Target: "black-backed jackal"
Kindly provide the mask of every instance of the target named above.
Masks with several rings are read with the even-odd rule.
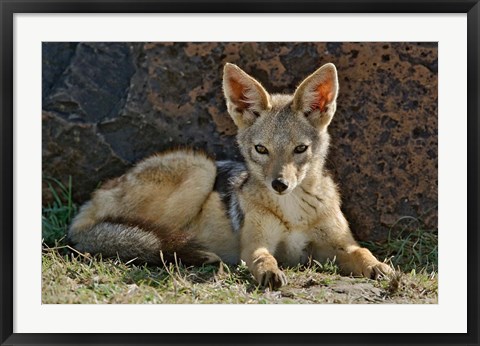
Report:
[[[340,207],[340,197],[335,184],[324,168],[329,142],[328,126],[335,112],[338,89],[337,73],[334,64],[326,64],[305,79],[292,95],[269,94],[260,83],[232,63],[224,66],[223,87],[229,113],[238,128],[237,140],[245,162],[221,161],[215,162],[203,153],[186,150],[169,151],[145,159],[121,177],[108,181],[93,193],[92,199],[83,206],[71,225],[69,238],[76,248],[81,251],[119,257],[126,260],[134,259],[159,264],[162,256],[167,259],[175,255],[185,263],[196,264],[216,262],[236,263],[244,259],[255,279],[262,285],[277,288],[286,284],[286,278],[277,263],[289,266],[307,262],[311,258],[321,261],[336,258],[343,273],[371,277],[377,277],[392,271],[388,265],[377,260],[368,249],[360,247],[354,239]]]

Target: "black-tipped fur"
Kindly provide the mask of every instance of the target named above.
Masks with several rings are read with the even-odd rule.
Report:
[[[236,189],[241,188],[241,186],[248,176],[247,168],[244,163],[233,161],[216,161],[217,174],[214,186],[214,191],[218,192],[223,202],[234,231],[238,232],[243,224],[244,216],[243,210],[241,208],[238,199]]]

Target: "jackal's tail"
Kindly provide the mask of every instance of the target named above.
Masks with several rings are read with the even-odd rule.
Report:
[[[78,251],[94,254],[100,254],[104,257],[117,257],[125,261],[145,262],[153,264],[160,265],[164,262],[173,261],[175,257],[183,263],[197,265],[207,263],[212,263],[220,261],[219,257],[213,253],[206,251],[205,247],[200,244],[187,232],[178,230],[176,231],[166,230],[154,226],[123,220],[105,220],[91,227],[80,229],[73,224],[69,231],[69,241]]]

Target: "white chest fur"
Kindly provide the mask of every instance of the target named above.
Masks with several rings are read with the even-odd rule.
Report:
[[[308,244],[312,241],[309,229],[312,225],[312,221],[316,219],[318,214],[322,207],[319,197],[300,188],[287,195],[277,195],[274,197],[278,208],[278,213],[286,227],[280,237],[281,238],[280,245],[277,249],[275,255],[281,263],[288,265],[295,265],[299,263],[305,263],[308,259]]]
[[[310,233],[298,231],[290,231],[283,234],[283,238],[275,252],[275,256],[280,263],[290,266],[294,266],[301,263],[306,263],[309,255],[308,250],[308,246],[311,241],[309,234]]]
[[[296,229],[301,228],[309,224],[311,220],[315,218],[319,209],[318,201],[305,193],[299,188],[286,195],[277,195],[274,197],[280,213],[284,222],[288,225],[285,226]]]

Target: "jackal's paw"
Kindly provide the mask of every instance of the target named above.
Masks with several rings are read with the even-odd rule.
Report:
[[[278,264],[276,260],[272,255],[263,253],[257,256],[253,262],[251,268],[252,273],[259,284],[264,287],[269,287],[272,289],[276,289],[287,284],[287,280],[285,274],[278,268]]]
[[[393,270],[390,266],[385,263],[380,262],[376,260],[376,263],[367,266],[363,268],[362,273],[365,277],[377,280],[378,279],[391,275],[394,271]]]
[[[257,280],[260,284],[260,285],[264,287],[268,287],[272,289],[277,289],[287,284],[287,279],[285,275],[280,269],[276,268],[277,269],[267,270],[262,272],[257,275]]]
[[[393,269],[388,265],[377,260],[369,250],[365,248],[359,248],[349,254],[349,261],[344,268],[348,273],[348,271],[355,276],[362,276],[373,279],[377,279],[393,274]]]

